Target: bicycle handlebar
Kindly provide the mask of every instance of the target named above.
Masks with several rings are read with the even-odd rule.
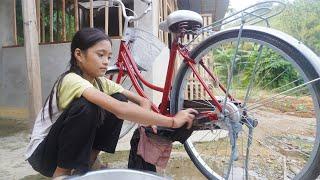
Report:
[[[139,0],[147,4],[148,5],[144,12],[139,16],[135,17],[137,16],[128,16],[126,12],[126,8],[122,1],[120,0],[109,0],[109,5],[110,7],[113,6],[113,2],[115,2],[119,4],[120,4],[122,11],[122,13],[125,19],[129,22],[140,20],[142,18],[153,9],[151,9],[152,5],[152,0]]]

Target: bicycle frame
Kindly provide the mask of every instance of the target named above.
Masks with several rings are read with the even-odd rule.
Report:
[[[177,112],[176,107],[181,107],[180,103],[184,103],[184,109],[195,105],[172,96],[171,99],[177,99],[179,103],[171,102],[169,96],[171,91],[180,98],[182,95],[180,89],[176,89],[172,91],[172,84],[174,76],[174,68],[176,57],[178,53],[183,57],[183,62],[187,66],[188,72],[186,73],[186,67],[182,66],[179,77],[187,77],[188,73],[192,73],[200,83],[207,96],[203,101],[213,101],[208,103],[213,105],[205,111],[198,106],[198,108],[202,110],[200,119],[198,116],[196,120],[205,118],[211,121],[215,121],[220,120],[223,124],[217,123],[216,127],[206,121],[195,121],[194,125],[192,130],[212,130],[219,129],[228,130],[229,142],[231,147],[229,164],[226,173],[223,171],[227,168],[222,169],[223,177],[211,169],[198,152],[191,140],[186,141],[185,148],[192,160],[200,171],[209,179],[214,176],[218,179],[228,179],[234,164],[235,159],[238,159],[237,154],[238,150],[237,146],[239,132],[245,132],[242,134],[248,134],[247,143],[246,154],[241,156],[246,159],[244,165],[239,166],[244,169],[246,179],[249,179],[249,155],[250,149],[253,144],[253,130],[258,126],[258,119],[256,119],[248,113],[246,103],[248,99],[255,74],[252,73],[250,81],[243,102],[239,101],[229,94],[230,85],[232,82],[233,72],[235,62],[242,36],[242,30],[247,30],[251,28],[243,28],[245,23],[249,23],[253,24],[264,21],[269,28],[268,18],[272,17],[280,13],[284,9],[281,9],[272,14],[268,14],[273,9],[264,7],[257,9],[256,7],[263,4],[277,2],[271,1],[261,3],[247,8],[242,11],[196,31],[192,30],[196,37],[184,45],[178,41],[184,36],[183,32],[175,37],[171,45],[169,61],[164,86],[160,87],[146,81],[143,77],[130,51],[129,45],[125,41],[121,41],[118,59],[116,64],[119,69],[119,73],[116,82],[119,83],[124,75],[129,75],[131,81],[135,89],[139,95],[148,98],[140,84],[142,83],[151,89],[162,93],[162,99],[159,107],[152,103],[152,110],[167,116],[173,116],[167,108],[173,105],[172,113]],[[222,85],[214,74],[210,72],[210,68],[206,66],[203,59],[194,59],[187,47],[199,36],[204,33],[211,35],[215,32],[215,28],[238,20],[240,21],[240,26],[236,42],[235,51],[231,60],[231,73],[228,78],[227,89]],[[256,35],[267,34],[266,38],[253,38],[255,37],[244,32],[244,37],[253,39],[253,43],[259,44],[258,56],[255,65],[260,58],[264,42],[269,43],[264,39],[269,38],[275,40],[269,45],[275,45],[275,49],[278,48],[278,53],[283,49],[283,45],[277,46],[276,42],[288,41],[273,33],[266,33],[267,31],[259,31],[257,28]],[[225,99],[222,101],[216,98],[205,81],[209,76],[225,95]],[[209,40],[195,48],[194,55],[199,57],[202,52],[206,52],[206,44],[210,42],[209,47],[214,47],[212,43],[220,43]],[[197,69],[198,67],[202,67],[208,76],[202,79]],[[187,81],[179,79],[176,84],[177,88],[183,88]],[[230,104],[235,106],[236,111],[225,112],[225,108]],[[248,133],[242,130],[243,124],[249,129]],[[226,38],[235,39],[234,32],[230,37],[226,36]],[[292,43],[288,42],[288,46],[298,42],[292,39]],[[294,57],[290,62],[298,62]],[[230,117],[237,112],[237,117]],[[275,96],[288,92],[284,91]],[[220,133],[212,134],[217,137]],[[293,46],[292,50],[299,49]],[[285,4],[279,3],[283,8]],[[253,71],[256,72],[256,64]],[[220,42],[227,39],[222,38]],[[314,82],[318,78],[309,82]],[[309,157],[315,159],[313,155]],[[221,33],[218,37],[225,34]],[[221,137],[217,138],[220,142]],[[204,139],[204,135],[200,140]],[[273,97],[267,99],[275,98]]]
[[[152,110],[161,114],[170,116],[168,109],[170,101],[169,96],[172,87],[172,83],[174,72],[174,66],[177,53],[178,51],[184,59],[184,63],[188,65],[212,100],[213,105],[217,108],[214,111],[217,114],[213,117],[220,117],[216,115],[224,111],[227,99],[240,103],[236,100],[229,94],[229,87],[225,88],[203,63],[202,59],[197,63],[204,68],[206,73],[216,82],[221,89],[226,95],[223,105],[220,104],[212,92],[210,92],[209,88],[206,84],[201,78],[199,74],[196,70],[194,64],[196,64],[195,60],[189,56],[190,52],[187,48],[195,38],[185,46],[179,43],[179,38],[185,34],[181,34],[175,37],[171,45],[170,57],[167,69],[167,73],[165,82],[164,87],[160,87],[146,81],[142,76],[125,41],[120,41],[120,47],[119,51],[118,60],[116,64],[119,69],[119,74],[117,78],[116,82],[119,83],[125,71],[129,75],[134,87],[139,95],[149,99],[142,89],[139,85],[138,80],[148,87],[152,89],[163,93],[162,98],[159,108],[154,104],[152,104]],[[283,7],[278,11],[272,14],[270,8],[263,8],[263,10],[259,11],[255,9],[256,5],[247,8],[235,14],[216,22],[206,27],[200,28],[202,29],[195,34],[199,35],[204,32],[211,32],[214,27],[229,23],[241,19],[241,26],[242,28],[246,18],[254,17],[253,19],[249,19],[248,22],[254,21],[252,24],[257,23],[261,21],[266,21],[267,25],[269,24],[267,19],[276,15],[283,11]],[[125,8],[122,2],[118,0],[115,0],[121,5],[123,12],[124,16],[126,20],[124,31],[126,32],[126,27],[128,26],[128,22],[138,20],[140,19],[151,10],[151,2],[147,3],[148,7],[143,14],[138,17],[126,15]],[[264,2],[258,4],[262,4],[273,3],[277,1],[272,1],[268,2]],[[281,2],[280,5],[285,6]],[[256,23],[255,19],[259,19]],[[213,111],[212,111],[207,114],[211,114]],[[242,14],[238,17],[236,16]]]
[[[116,82],[119,83],[121,79],[125,72],[128,74],[134,87],[140,96],[144,97],[149,99],[142,88],[140,86],[138,82],[139,80],[145,85],[155,91],[162,92],[162,99],[159,108],[154,104],[152,102],[152,110],[156,112],[164,115],[171,116],[168,110],[169,104],[170,103],[169,96],[172,86],[172,82],[174,75],[174,66],[176,57],[178,52],[184,58],[184,62],[192,69],[192,71],[200,82],[204,89],[208,94],[212,100],[213,103],[218,110],[219,111],[215,113],[219,113],[222,111],[222,106],[215,97],[213,93],[209,89],[205,82],[201,78],[194,65],[196,64],[195,60],[188,56],[190,53],[188,49],[184,48],[184,46],[179,43],[179,36],[174,38],[174,39],[171,45],[170,55],[164,87],[160,87],[146,81],[141,74],[137,66],[125,41],[121,41],[120,46],[118,58],[116,64],[119,69],[119,73]],[[214,81],[217,82],[222,91],[226,93],[226,88],[222,84],[218,82],[216,77],[211,73],[200,59],[200,64]],[[210,120],[217,120],[217,114],[212,117],[212,110],[209,114],[209,112],[206,113],[211,117],[215,118]],[[231,101],[235,99],[228,93],[228,95]]]

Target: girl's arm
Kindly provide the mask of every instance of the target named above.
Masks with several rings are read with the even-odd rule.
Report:
[[[194,118],[197,111],[193,109],[189,109],[183,110],[179,112],[173,117],[168,117],[145,109],[135,104],[119,101],[92,87],[93,88],[88,88],[83,92],[82,96],[86,98],[89,101],[105,109],[114,114],[121,119],[125,119],[142,124],[149,125],[155,125],[169,127],[177,128],[182,126],[186,123],[188,123],[188,128],[192,127],[192,122]]]

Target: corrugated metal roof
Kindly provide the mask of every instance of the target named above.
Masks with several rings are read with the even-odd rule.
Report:
[[[212,14],[213,19],[216,20],[223,18],[227,10],[229,4],[229,0],[177,0],[179,10],[180,9],[184,9],[191,10],[197,12],[201,14]]]

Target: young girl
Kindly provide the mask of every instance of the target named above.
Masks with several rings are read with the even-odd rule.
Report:
[[[114,153],[122,125],[122,119],[127,119],[134,122],[146,125],[155,125],[176,128],[183,126],[186,122],[190,128],[196,111],[192,109],[183,110],[179,112],[173,117],[167,117],[157,113],[150,111],[151,104],[148,100],[122,88],[121,86],[105,78],[104,78],[111,55],[111,40],[105,33],[98,29],[90,28],[79,30],[74,36],[71,45],[71,50],[70,69],[61,75],[55,83],[41,111],[38,115],[35,122],[30,143],[28,147],[26,155],[27,159],[34,169],[44,175],[50,177],[56,177],[64,175],[70,175],[72,170],[84,173],[88,171],[97,157],[100,151]],[[136,104],[127,103],[128,99]]]

